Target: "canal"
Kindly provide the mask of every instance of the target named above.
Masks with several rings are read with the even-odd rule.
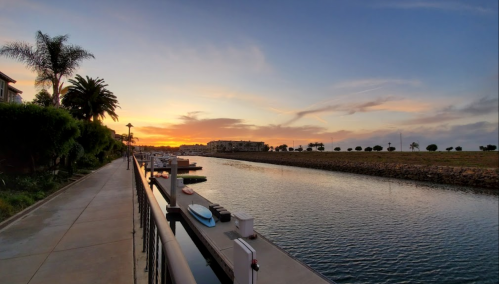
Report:
[[[293,167],[202,157],[189,157],[192,162],[196,162],[204,169],[193,173],[207,176],[209,181],[189,186],[209,200],[220,204],[232,212],[244,211],[254,217],[256,230],[295,257],[337,283],[499,283],[499,246],[498,229],[499,199],[496,193],[468,188],[433,184]]]

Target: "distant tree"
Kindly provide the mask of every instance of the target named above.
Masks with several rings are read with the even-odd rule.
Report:
[[[305,150],[307,151],[311,151],[314,150],[310,147],[309,147]]]
[[[36,47],[24,42],[16,42],[8,43],[4,46],[0,48],[0,55],[16,59],[25,63],[28,68],[37,73],[37,77],[35,81],[35,85],[40,86],[52,86],[53,90],[53,105],[57,107],[60,105],[59,98],[60,91],[62,87],[61,81],[63,77],[71,76],[75,70],[79,67],[80,62],[85,59],[94,58],[92,54],[78,46],[65,44],[69,37],[68,35],[52,37],[39,31],[36,34]]]
[[[322,146],[319,146],[318,149],[318,151],[322,151],[321,152],[325,150],[326,149]]]
[[[270,151],[274,151],[274,146],[271,146],[269,147]]]
[[[311,143],[308,144],[308,147],[311,148],[315,147],[315,144],[311,142]],[[308,152],[308,149],[307,150]]]
[[[457,151],[462,151],[462,147],[460,146],[458,146],[454,149]]]
[[[412,151],[414,151],[414,149],[418,149],[419,152],[419,144],[415,142],[412,142],[409,146]]]
[[[319,142],[314,142],[313,145],[314,143],[314,148],[315,146],[317,151],[320,144]]]
[[[302,145],[299,145],[299,149],[298,147],[297,151],[302,152],[303,150]]]
[[[449,147],[445,149],[449,152],[454,149],[453,148],[453,147]]]
[[[487,145],[486,149],[488,150],[486,151],[493,151],[497,149],[497,146],[495,145]]]
[[[53,105],[53,101],[51,96],[46,89],[43,89],[35,95],[35,97],[32,102],[33,103],[40,106],[45,107],[47,107]]]
[[[439,147],[435,144],[431,144],[427,146],[426,149],[426,150],[431,151],[436,151],[438,148]]]
[[[379,145],[377,145],[373,147],[373,150],[378,152],[383,150],[383,147]]]
[[[358,146],[354,148],[356,149],[354,150],[358,151],[362,151],[362,147],[360,146]]]
[[[348,148],[347,151],[350,151],[348,152],[352,151],[352,148]]]
[[[263,152],[267,152],[271,149],[270,148],[268,144],[264,144],[264,146],[262,150]]]
[[[335,146],[334,151],[341,151],[341,148],[340,147],[336,147]]]
[[[364,151],[371,152],[373,149],[370,147],[366,147],[364,150]]]
[[[294,148],[290,147],[288,149],[290,152],[294,151]]]
[[[387,151],[391,152],[396,150],[396,148],[394,147],[389,147],[388,146]]]

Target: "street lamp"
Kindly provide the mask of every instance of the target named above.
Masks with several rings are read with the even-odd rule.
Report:
[[[129,129],[128,138],[128,142],[127,159],[127,170],[129,170],[129,164],[130,158],[129,160],[130,154],[130,128],[134,126],[130,123],[129,123],[126,125]]]

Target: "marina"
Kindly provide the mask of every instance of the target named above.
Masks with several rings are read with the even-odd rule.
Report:
[[[186,195],[179,192],[176,195],[176,202],[182,217],[219,264],[228,276],[232,279],[234,274],[233,270],[234,266],[233,258],[234,248],[234,239],[241,237],[239,231],[234,222],[217,222],[215,226],[210,228],[202,224],[187,211],[190,204],[198,204],[208,207],[212,203],[195,192],[193,195]],[[251,239],[247,237],[242,238],[256,250],[258,262],[260,268],[257,274],[258,279],[258,283],[332,283],[322,276],[274,245],[259,233],[257,239]],[[163,179],[155,179],[157,185],[156,187],[165,197],[169,202],[171,197],[171,182]]]
[[[204,166],[203,173],[210,181],[189,185],[200,195],[212,202],[218,203],[231,212],[243,211],[254,217],[254,229],[288,253],[337,283],[398,283],[415,281],[441,283],[456,281],[482,283],[494,283],[498,281],[499,254],[498,243],[498,194],[494,191],[368,176],[215,158],[195,157],[196,161]]]

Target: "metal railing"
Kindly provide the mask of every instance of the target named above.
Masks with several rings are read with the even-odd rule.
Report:
[[[170,228],[165,216],[162,211],[150,187],[151,183],[147,181],[146,177],[141,175],[139,163],[135,157],[133,157],[134,174],[139,206],[140,220],[140,225],[143,235],[143,252],[146,253],[146,265],[145,269],[148,273],[148,283],[172,283],[183,284],[196,283],[195,279],[183,253],[173,233]]]

